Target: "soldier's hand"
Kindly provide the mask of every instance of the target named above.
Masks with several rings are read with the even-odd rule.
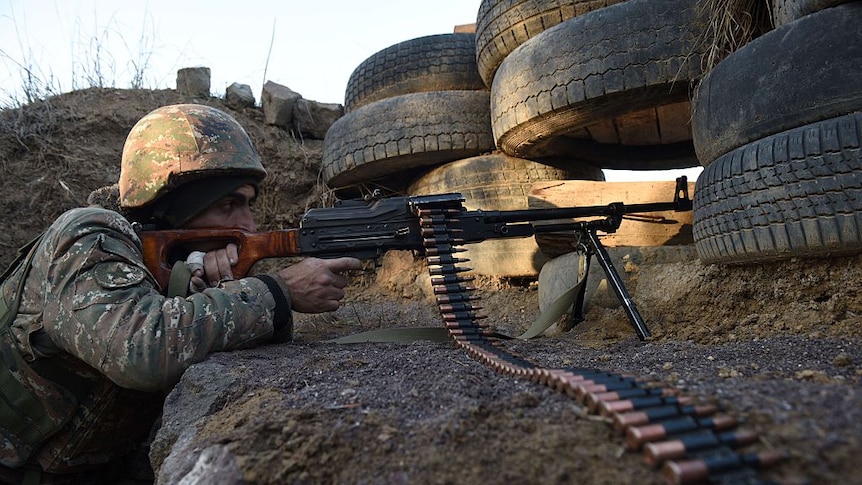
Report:
[[[291,302],[293,310],[304,313],[319,313],[337,310],[345,294],[344,289],[348,284],[348,280],[343,274],[349,271],[362,269],[362,262],[355,258],[344,257],[333,259],[307,258],[278,272],[278,276],[285,281],[291,293]]]
[[[231,243],[224,248],[209,251],[204,254],[202,267],[195,267],[192,271],[192,277],[190,285],[193,290],[200,291],[208,287],[216,287],[220,282],[234,279],[232,268],[238,261],[238,249],[235,244]]]

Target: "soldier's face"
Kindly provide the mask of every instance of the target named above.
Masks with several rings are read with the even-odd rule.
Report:
[[[248,184],[239,187],[230,194],[213,204],[199,215],[184,225],[185,228],[236,228],[251,232],[255,232],[256,228],[251,209],[251,203],[255,197],[256,191],[252,185]]]

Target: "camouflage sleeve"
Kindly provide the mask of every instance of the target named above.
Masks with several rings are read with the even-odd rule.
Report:
[[[48,232],[34,264],[29,280],[43,272],[44,307],[42,311],[43,328],[54,344],[91,365],[122,387],[148,391],[168,389],[177,383],[185,369],[212,352],[250,346],[268,341],[273,335],[275,320],[290,318],[289,295],[277,293],[278,283],[260,278],[244,278],[182,298],[167,298],[161,295],[155,282],[143,263],[138,239],[127,221],[114,212],[96,209],[76,209],[62,216]]]

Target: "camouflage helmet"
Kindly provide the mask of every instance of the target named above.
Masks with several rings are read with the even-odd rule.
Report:
[[[180,104],[158,108],[140,119],[128,134],[123,150],[119,183],[121,208],[134,209],[146,206],[169,193],[177,187],[191,180],[228,175],[252,176],[258,182],[267,175],[260,158],[247,134],[237,121],[225,112],[208,106],[192,104]]]

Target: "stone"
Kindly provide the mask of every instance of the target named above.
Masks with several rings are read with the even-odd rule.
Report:
[[[293,125],[294,106],[302,97],[300,94],[293,91],[287,87],[267,80],[262,91],[261,100],[265,124],[274,125],[287,130],[292,129]]]
[[[228,106],[234,109],[239,110],[246,108],[253,107],[255,103],[255,98],[249,85],[241,84],[235,82],[227,87],[225,95],[225,101]]]
[[[177,92],[181,95],[196,98],[210,98],[211,69],[207,67],[194,67],[192,68],[185,68],[177,70],[177,80],[176,78]]]
[[[344,114],[344,109],[342,105],[331,103],[323,103],[302,99],[298,99],[294,106],[293,119],[293,127],[294,131],[304,137],[321,140],[325,138],[326,133],[332,124]]]

